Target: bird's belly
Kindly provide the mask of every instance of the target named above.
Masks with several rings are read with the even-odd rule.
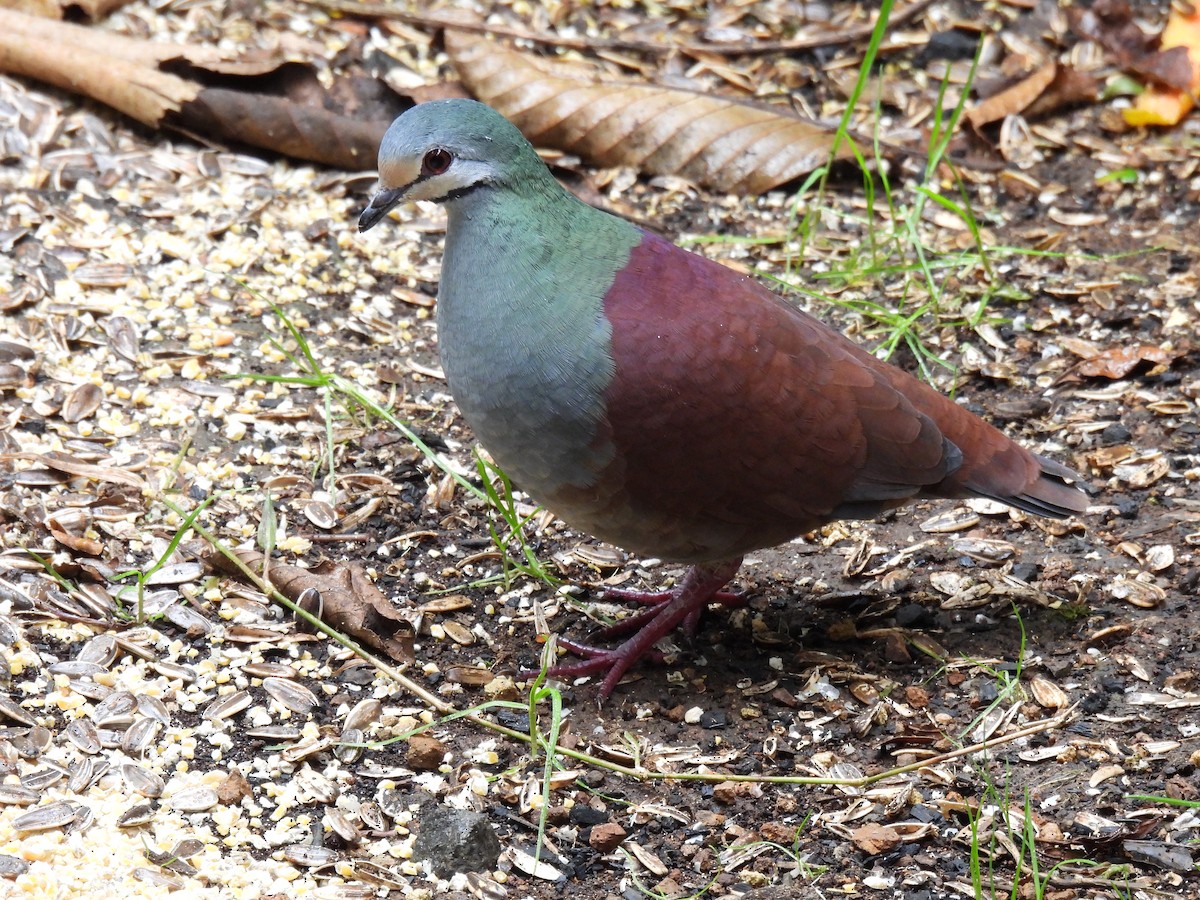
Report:
[[[647,492],[636,491],[615,452],[604,423],[582,427],[577,414],[524,400],[498,405],[496,383],[491,384],[487,403],[474,403],[469,391],[457,402],[479,442],[518,487],[574,528],[635,554],[684,563],[730,558],[792,538],[799,523],[779,518],[774,528],[755,512],[731,516],[717,508],[705,506],[682,509]]]
[[[465,419],[479,441],[501,467],[520,487],[536,497],[550,496],[565,485],[588,485],[611,458],[611,445],[597,445],[594,419],[599,417],[576,404],[558,404],[550,397],[529,391],[520,384],[499,379],[478,391],[451,380],[452,393]]]
[[[662,499],[629,492],[623,478],[610,472],[614,477],[603,478],[587,489],[564,488],[537,498],[572,527],[637,555],[654,557],[677,563],[699,563],[739,557],[751,551],[783,543],[824,523],[822,519],[805,516],[800,518],[749,504],[725,508],[719,504],[683,509]]]

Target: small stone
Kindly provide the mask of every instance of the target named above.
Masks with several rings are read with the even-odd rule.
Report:
[[[599,853],[609,853],[616,849],[626,837],[627,833],[621,826],[615,823],[605,823],[593,826],[588,841],[590,846]]]
[[[585,804],[577,804],[571,808],[568,818],[571,824],[582,827],[597,826],[607,821],[609,817],[608,813]]]
[[[683,722],[687,711],[680,705],[669,708],[665,708],[661,710],[661,716],[667,721],[674,723],[678,723]]]
[[[791,692],[784,688],[778,688],[771,693],[771,699],[777,703],[791,709],[798,708],[799,704],[796,698]]]
[[[1131,439],[1131,433],[1127,427],[1119,423],[1111,423],[1102,430],[1101,435],[1101,440],[1105,446],[1124,443]]]
[[[894,615],[896,623],[899,627],[911,627],[930,620],[930,610],[918,603],[906,603],[898,607]]]
[[[1039,568],[1036,564],[1028,562],[1019,562],[1013,565],[1011,574],[1016,578],[1023,582],[1030,583],[1037,579],[1039,574]]]
[[[485,816],[479,813],[438,806],[427,806],[422,811],[418,834],[413,846],[413,859],[428,862],[437,877],[446,878],[458,872],[490,871],[496,866],[501,850],[500,842]]]
[[[409,739],[406,760],[407,764],[413,768],[421,770],[437,770],[444,762],[448,749],[441,741],[427,734],[418,734]]]
[[[570,811],[565,805],[557,804],[549,807],[547,811],[547,822],[551,825],[556,826],[560,826],[570,821]]]
[[[18,857],[5,854],[0,854],[0,877],[14,879],[23,874],[28,870],[29,866],[28,862]]]
[[[718,709],[704,713],[700,718],[699,724],[706,729],[722,729],[728,726],[728,718],[727,714],[724,710]]]
[[[795,843],[802,829],[797,824],[775,821],[768,821],[759,829],[762,839],[787,846]]]
[[[762,786],[754,782],[736,782],[728,781],[717,784],[713,789],[713,798],[716,802],[726,805],[734,803],[739,799],[757,800],[763,796]]]

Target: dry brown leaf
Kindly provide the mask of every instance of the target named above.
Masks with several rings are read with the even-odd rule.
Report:
[[[236,56],[217,48],[146,41],[104,30],[43,19],[0,8],[0,71],[32,78],[96,99],[151,128],[167,127],[208,141],[235,142],[350,170],[373,169],[382,136],[389,122],[404,108],[403,100],[374,79],[343,79],[326,89],[310,66],[262,53]]]
[[[168,111],[195,94],[199,86],[109,51],[108,46],[122,48],[140,42],[81,26],[48,20],[0,8],[0,71],[34,78],[68,91],[85,94],[118,110],[144,124],[154,127]]]
[[[411,624],[373,583],[361,567],[353,564],[325,561],[310,570],[273,561],[269,570],[270,581],[282,594],[297,602],[301,594],[310,589],[318,593],[320,598],[319,610],[310,610],[329,626],[348,635],[356,641],[399,661],[413,661],[413,630]],[[240,570],[224,556],[215,552],[205,559],[210,566],[232,575],[241,575]],[[262,574],[263,553],[245,550],[236,552],[240,560],[253,571]]]
[[[1170,352],[1156,345],[1142,343],[1129,346],[1111,348],[1079,363],[1075,372],[1085,377],[1097,377],[1120,380],[1144,362],[1152,364],[1150,374],[1159,374],[1167,368],[1178,354]]]
[[[334,85],[327,98],[313,68],[290,63],[271,78],[255,78],[242,89],[204,88],[190,102],[182,103],[177,117],[171,123],[185,132],[218,136],[295,158],[351,170],[373,169],[376,163],[384,133],[402,107],[394,95],[391,104],[386,103],[383,85],[366,78],[357,83]],[[345,112],[331,112],[330,105]]]
[[[106,549],[101,542],[71,533],[58,521],[53,517],[46,518],[46,524],[51,534],[57,542],[70,549],[93,556],[98,556]]]
[[[990,96],[976,105],[966,113],[966,117],[973,128],[977,130],[987,124],[1003,119],[1008,116],[1019,113],[1033,103],[1049,86],[1054,80],[1058,67],[1054,60],[1049,60],[1038,68],[1013,85]]]
[[[1070,65],[1059,63],[1053,81],[1024,111],[1025,117],[1031,119],[1049,114],[1068,107],[1096,102],[1101,93],[1101,81],[1095,74],[1078,69]]]
[[[1123,69],[1143,76],[1154,83],[1184,91],[1190,90],[1195,75],[1186,48],[1168,43],[1162,45],[1161,36],[1147,35],[1135,21],[1133,6],[1124,0],[1105,0],[1088,8],[1081,4],[1071,4],[1066,11],[1068,20],[1076,33],[1103,46]]]
[[[286,60],[278,53],[257,49],[236,51],[212,45],[200,45],[146,40],[99,28],[47,20],[5,9],[0,1],[0,53],[11,46],[44,53],[39,65],[52,68],[55,63],[68,74],[79,68],[71,57],[79,49],[129,63],[152,68],[169,65],[180,70],[174,73],[183,76],[187,67],[233,76],[263,75],[278,69]],[[68,86],[69,90],[89,91],[90,84]],[[106,78],[106,72],[87,72]],[[56,53],[45,53],[51,47]]]
[[[589,81],[560,74],[532,62],[523,54],[465,32],[447,30],[445,46],[465,85],[479,98],[507,116],[533,143],[576,153],[598,167],[633,166],[652,175],[676,175],[720,191],[751,194],[764,192],[809,173],[827,160],[835,138],[831,130],[788,113],[710,95],[643,84]],[[850,147],[840,147],[838,159],[851,158]]]
[[[1194,107],[1196,94],[1200,91],[1200,8],[1193,6],[1185,12],[1183,8],[1173,6],[1160,40],[1162,49],[1157,56],[1168,59],[1173,76],[1186,77],[1187,81],[1183,86],[1154,84],[1136,98],[1133,107],[1124,111],[1124,119],[1131,125],[1175,125]]]
[[[1017,83],[985,98],[966,114],[969,124],[977,131],[989,123],[1002,120],[1010,115],[1020,113],[1027,119],[1048,115],[1061,109],[1079,104],[1095,102],[1100,93],[1100,82],[1095,75],[1052,60],[1030,73]]]

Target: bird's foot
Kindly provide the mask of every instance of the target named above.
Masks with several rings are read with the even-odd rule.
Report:
[[[546,670],[546,674],[556,678],[570,678],[605,673],[599,691],[600,701],[607,698],[630,667],[645,656],[653,654],[655,643],[677,628],[690,622],[693,628],[706,605],[723,594],[720,590],[736,573],[741,561],[737,559],[726,562],[692,567],[678,586],[659,595],[650,595],[643,592],[622,592],[626,594],[641,594],[641,601],[653,604],[651,609],[601,631],[600,637],[631,634],[621,645],[613,649],[605,649],[571,641],[559,641],[565,648],[586,658],[577,662],[554,665]],[[733,602],[737,602],[736,595],[726,594]]]
[[[643,591],[631,589],[609,588],[602,593],[605,600],[636,603],[653,607],[643,612],[620,620],[599,630],[594,637],[601,640],[607,640],[635,633],[659,614],[661,606],[669,602],[675,597],[677,589],[658,591]],[[718,590],[701,605],[692,610],[681,622],[678,629],[688,636],[694,636],[698,629],[699,620],[707,605],[714,602],[733,608],[744,607],[749,603],[749,597],[742,593]]]
[[[557,677],[578,677],[603,671],[605,667],[611,664],[611,657],[616,651],[584,642],[556,636],[555,641],[556,646],[574,655],[582,658],[581,662],[558,664],[546,671]],[[650,649],[644,654],[644,658],[660,663],[666,662],[666,653],[656,649]]]

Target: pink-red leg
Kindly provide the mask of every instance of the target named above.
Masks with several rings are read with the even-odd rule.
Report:
[[[632,633],[630,637],[615,649],[607,650],[573,642],[563,643],[570,650],[587,657],[579,662],[558,664],[549,668],[546,673],[557,678],[572,678],[606,672],[599,690],[600,700],[606,699],[629,668],[643,657],[653,652],[654,644],[679,626],[691,623],[693,629],[703,609],[721,594],[720,590],[734,577],[740,565],[741,559],[712,564],[698,565],[688,570],[681,584],[657,597],[642,593],[642,597],[652,596],[649,600],[637,600],[654,604],[651,609],[632,618],[632,623],[622,622],[601,632]]]
[[[611,588],[604,590],[603,599],[636,603],[651,606],[649,610],[623,619],[599,630],[594,637],[600,640],[606,640],[632,634],[657,616],[662,605],[671,601],[675,595],[675,590],[647,591],[628,589]],[[702,605],[691,611],[682,621],[678,628],[686,635],[692,636],[696,633],[701,615],[708,604],[717,603],[733,608],[746,606],[750,599],[745,594],[718,590]]]

